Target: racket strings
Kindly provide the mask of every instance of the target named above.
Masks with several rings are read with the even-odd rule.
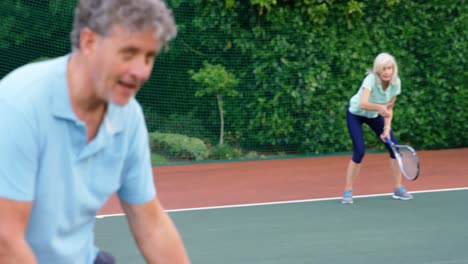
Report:
[[[417,157],[414,152],[406,148],[401,148],[400,147],[399,152],[401,156],[402,166],[403,171],[409,179],[413,179],[417,177],[419,172],[419,162]]]

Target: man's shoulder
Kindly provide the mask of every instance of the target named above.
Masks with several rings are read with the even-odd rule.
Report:
[[[58,74],[66,73],[66,68],[67,56],[59,57],[43,61],[36,62],[32,62],[19,67],[7,74],[4,78],[0,80],[0,87],[10,84],[15,83],[14,87],[11,87],[10,90],[22,85],[26,85],[34,83],[38,81],[44,80],[52,78]]]
[[[0,99],[12,105],[21,105],[25,106],[37,102],[39,102],[48,95],[48,89],[52,88],[62,81],[66,73],[66,58],[64,57],[57,58],[45,61],[29,63],[14,70],[4,77],[0,82]]]
[[[0,101],[4,114],[13,115],[24,120],[30,125],[39,124],[44,117],[48,115],[52,106],[51,96],[53,89],[66,84],[66,77],[60,71],[66,72],[66,58],[61,57],[56,59],[28,64],[21,67],[15,70],[0,80]]]

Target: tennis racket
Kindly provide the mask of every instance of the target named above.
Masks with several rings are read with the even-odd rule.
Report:
[[[419,165],[419,159],[415,150],[411,147],[407,145],[396,145],[391,139],[387,138],[386,141],[391,148],[397,160],[400,169],[404,177],[411,181],[413,181],[417,179],[419,175],[420,170]]]

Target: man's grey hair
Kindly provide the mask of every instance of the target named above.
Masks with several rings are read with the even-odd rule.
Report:
[[[154,30],[156,36],[161,42],[162,46],[166,46],[170,40],[176,36],[177,31],[173,15],[171,10],[167,8],[165,3],[161,0],[79,0],[75,10],[73,29],[71,33],[71,44],[73,50],[79,49],[80,33],[84,28],[88,28],[103,36],[107,36],[111,31],[115,25],[120,25],[131,31]]]

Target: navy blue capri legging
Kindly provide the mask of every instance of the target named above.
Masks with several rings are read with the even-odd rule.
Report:
[[[365,145],[362,126],[365,122],[374,132],[378,138],[383,133],[384,125],[384,118],[380,115],[374,118],[369,118],[352,114],[347,107],[347,125],[348,129],[353,145],[353,154],[352,158],[353,162],[360,164],[365,154]],[[384,143],[389,152],[391,158],[395,159],[393,152],[388,144]],[[398,144],[398,142],[392,130],[390,133],[392,141]]]

